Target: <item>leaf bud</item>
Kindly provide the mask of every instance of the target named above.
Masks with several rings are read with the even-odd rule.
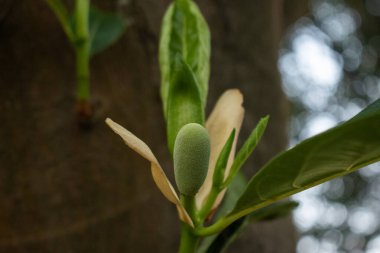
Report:
[[[179,131],[175,139],[173,156],[174,162],[174,171],[176,184],[181,194],[188,196],[194,196],[203,184],[207,174],[210,154],[210,139],[207,130],[199,124],[195,123],[190,123],[183,126]]]

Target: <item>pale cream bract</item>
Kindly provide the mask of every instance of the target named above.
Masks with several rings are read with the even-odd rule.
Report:
[[[243,99],[242,95],[238,89],[235,89],[225,91],[221,96],[215,106],[206,123],[206,128],[210,136],[211,146],[211,152],[208,173],[204,183],[196,196],[197,207],[200,207],[203,202],[207,197],[211,190],[213,174],[217,158],[233,129],[237,129],[234,142],[228,162],[225,176],[227,176],[234,157],[238,135],[244,115],[244,108],[242,107]],[[154,181],[161,192],[168,200],[176,205],[181,220],[194,228],[194,223],[181,203],[176,192],[150,148],[141,140],[124,128],[107,117],[106,122],[114,132],[120,136],[128,146],[139,154],[151,163],[151,171]],[[221,192],[214,204],[213,210],[219,205],[225,192]]]
[[[219,155],[233,129],[236,130],[235,137],[225,172],[225,179],[229,173],[234,158],[238,136],[244,116],[244,108],[242,107],[243,97],[238,89],[232,89],[224,92],[217,102],[206,122],[206,128],[209,134],[211,143],[211,152],[208,173],[205,181],[197,196],[197,206],[200,207],[210,192],[211,191],[214,169]],[[213,206],[213,210],[219,205],[224,195],[224,190],[218,197]]]

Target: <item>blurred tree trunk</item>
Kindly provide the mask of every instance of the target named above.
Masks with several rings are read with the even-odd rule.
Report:
[[[43,1],[25,0],[1,0],[0,25],[0,119],[2,124],[0,133],[0,252],[56,253],[71,252],[175,252],[177,248],[179,227],[174,206],[168,203],[156,189],[150,175],[148,163],[126,147],[104,124],[104,118],[110,117],[124,125],[150,145],[171,178],[172,174],[165,143],[165,128],[159,95],[159,77],[157,59],[157,47],[161,18],[169,1],[146,0],[124,1],[93,1],[101,7],[114,11],[121,11],[130,22],[124,35],[117,43],[93,59],[91,80],[95,112],[94,124],[92,130],[84,131],[77,127],[74,110],[74,92],[75,86],[74,55],[55,17]],[[264,140],[247,167],[247,173],[251,175],[267,160],[286,146],[287,102],[281,90],[277,64],[279,42],[283,29],[283,1],[211,0],[200,3],[212,32],[212,72],[208,111],[225,89],[236,87],[241,89],[245,97],[246,116],[241,136],[245,138],[261,116],[271,114],[271,122]],[[286,253],[295,251],[296,234],[289,218],[288,218],[252,226],[232,248],[234,252]]]

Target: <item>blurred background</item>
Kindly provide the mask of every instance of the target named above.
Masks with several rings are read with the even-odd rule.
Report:
[[[380,0],[344,1],[311,0],[310,5],[310,15],[300,18],[289,31],[284,40],[278,64],[283,82],[283,88],[291,103],[292,114],[289,137],[291,146],[304,139],[319,133],[352,117],[367,105],[380,97],[379,61],[380,45]],[[356,253],[371,253],[380,252],[380,165],[375,164],[345,177],[339,178],[292,197],[301,203],[292,216],[301,236],[297,245],[297,253],[341,253],[345,252]]]

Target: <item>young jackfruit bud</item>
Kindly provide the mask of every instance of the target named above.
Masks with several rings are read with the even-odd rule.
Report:
[[[210,149],[210,142],[207,130],[202,126],[196,123],[191,123],[183,126],[178,133],[175,141],[173,154],[175,179],[176,183],[181,194],[188,196],[194,196],[198,191],[202,185],[206,177],[209,163]]]

